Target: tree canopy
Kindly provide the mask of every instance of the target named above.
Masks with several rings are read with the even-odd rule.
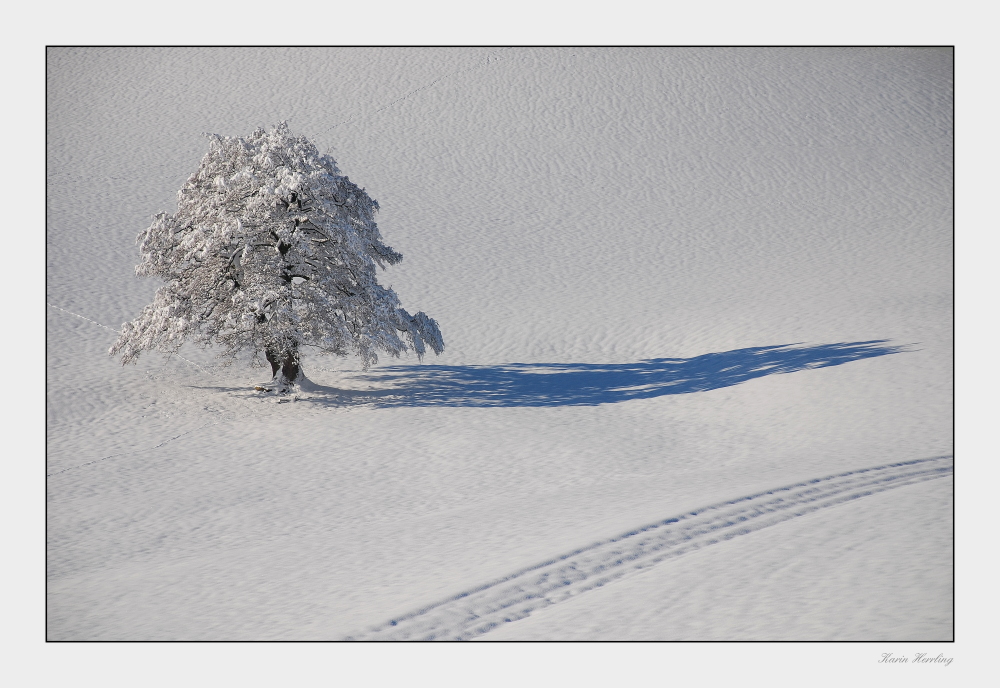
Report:
[[[136,320],[122,325],[121,336],[108,353],[121,356],[123,365],[135,361],[143,350],[175,351],[187,340],[223,347],[220,355],[231,360],[241,351],[251,351],[258,364],[262,353],[271,364],[274,377],[290,383],[299,375],[300,348],[307,345],[338,356],[357,355],[365,369],[377,362],[378,350],[396,356],[411,349],[421,358],[428,347],[438,354],[445,349],[438,323],[423,312],[412,315],[402,308],[395,292],[378,284],[376,269],[399,263],[403,256],[384,243],[374,219],[379,204],[339,171],[334,158],[320,153],[304,136],[292,136],[284,122],[269,132],[259,128],[246,138],[212,135],[210,150],[178,194],[177,212],[157,214],[148,229],[138,235],[141,256],[136,275],[161,277],[166,282]]]

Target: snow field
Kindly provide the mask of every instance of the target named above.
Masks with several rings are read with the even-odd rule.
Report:
[[[47,267],[48,629],[50,639],[339,639],[674,514],[824,476],[951,454],[951,52],[946,50],[489,49],[143,49],[50,50]],[[409,308],[425,311],[440,322],[447,349],[425,366],[615,365],[789,344],[812,346],[883,340],[908,351],[760,378],[708,391],[590,405],[379,405],[395,360],[385,358],[366,376],[351,362],[307,356],[303,370],[324,391],[279,405],[251,391],[267,375],[245,367],[218,368],[209,352],[184,347],[182,360],[147,355],[126,369],[105,355],[116,335],[74,313],[113,329],[139,313],[158,285],[134,278],[135,236],[156,212],[173,210],[175,193],[208,147],[201,132],[241,135],[283,119],[335,156],[343,172],[380,202],[381,235],[405,260],[379,276]],[[920,495],[947,510],[950,481],[932,480],[802,517],[651,568],[684,567],[683,584],[702,599],[713,590],[739,597],[728,570],[782,563],[789,554],[775,547],[749,553],[744,542],[807,530],[811,541],[845,554],[826,564],[838,568],[822,595],[841,594],[844,623],[821,610],[798,626],[805,637],[883,638],[916,627],[929,639],[950,639],[949,540],[889,555],[850,541],[852,527],[873,522],[912,535],[920,522]],[[772,634],[789,607],[774,603],[774,617],[749,626],[685,603],[683,595],[629,578],[481,636],[569,638],[582,614],[590,637],[760,637]],[[864,614],[873,596],[899,594],[885,575],[865,600],[850,597],[848,581],[880,563],[933,603],[903,620]],[[814,568],[793,566],[784,586],[808,603]],[[636,605],[663,611],[624,623],[614,588]]]

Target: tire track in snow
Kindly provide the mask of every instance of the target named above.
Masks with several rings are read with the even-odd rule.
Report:
[[[952,475],[953,457],[941,456],[861,469],[806,481],[711,505],[654,523],[580,549],[394,619],[346,640],[467,640],[485,633],[502,624],[524,618],[533,612],[600,587],[619,578],[669,559],[819,510],[895,488]]]

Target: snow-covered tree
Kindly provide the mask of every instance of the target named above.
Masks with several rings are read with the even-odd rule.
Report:
[[[213,135],[209,152],[178,194],[176,214],[160,213],[137,239],[141,254],[137,276],[158,276],[166,281],[136,320],[123,324],[121,336],[108,353],[121,356],[123,365],[135,361],[143,350],[176,351],[185,340],[222,346],[221,356],[231,362],[239,351],[251,351],[253,364],[262,365],[260,354],[271,364],[274,386],[284,389],[302,376],[300,355],[303,345],[340,356],[358,355],[365,370],[377,361],[377,350],[396,356],[411,349],[421,358],[428,346],[438,355],[445,348],[437,322],[422,312],[412,315],[401,307],[396,293],[378,284],[375,268],[398,263],[403,257],[383,242],[374,218],[379,205],[339,171],[333,158],[322,154],[304,137],[290,135],[285,122],[269,132],[259,128],[246,138]]]

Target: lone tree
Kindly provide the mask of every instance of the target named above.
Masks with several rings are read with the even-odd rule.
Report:
[[[412,349],[421,358],[428,346],[438,355],[445,349],[437,322],[422,312],[412,315],[401,307],[396,293],[377,284],[376,268],[401,262],[402,255],[383,243],[374,218],[379,204],[339,171],[333,158],[322,154],[304,137],[291,136],[284,122],[269,132],[259,128],[246,138],[213,135],[209,152],[178,194],[177,213],[156,215],[150,227],[137,236],[141,257],[136,276],[159,276],[167,282],[135,321],[123,324],[121,335],[108,354],[122,356],[122,365],[134,362],[143,350],[175,352],[188,337],[203,346],[218,344],[225,348],[219,355],[231,362],[239,351],[252,351],[254,364],[261,364],[261,352],[271,365],[274,388],[284,390],[302,378],[301,346],[314,346],[324,353],[359,356],[364,369],[377,362],[377,349],[395,356]]]

